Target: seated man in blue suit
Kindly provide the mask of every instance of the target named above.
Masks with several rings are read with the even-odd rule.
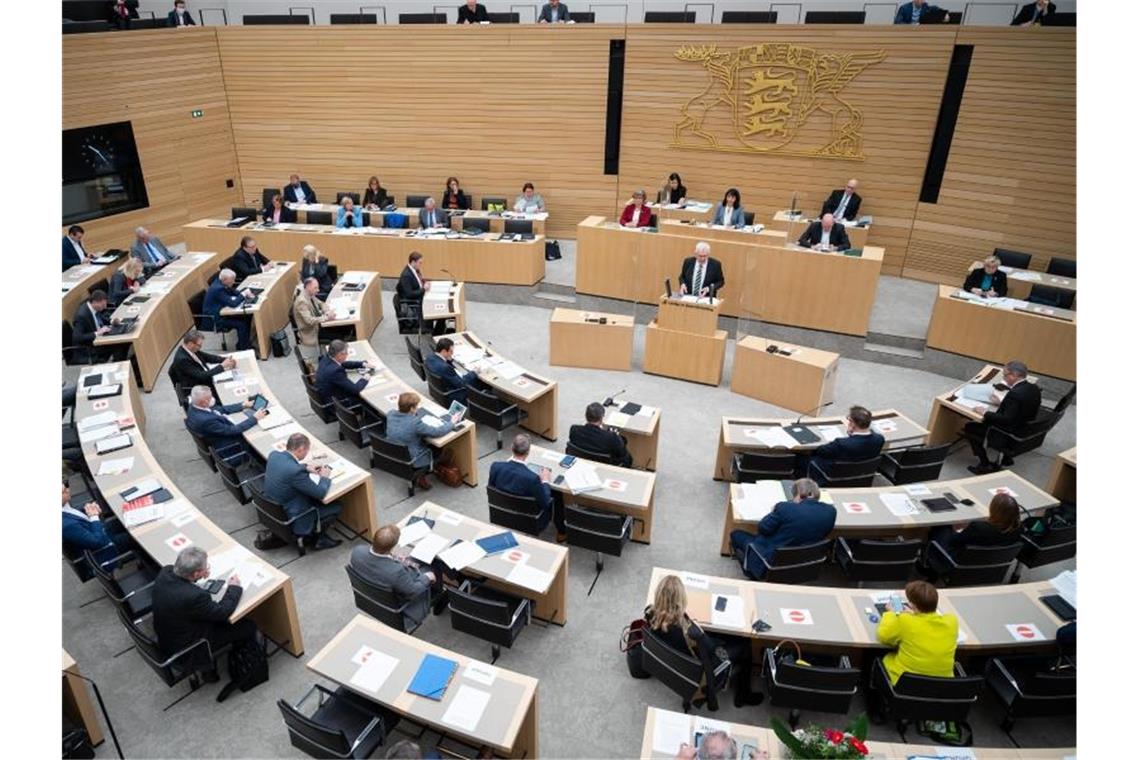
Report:
[[[62,240],[62,270],[64,271],[73,266],[88,263],[92,258],[86,251],[81,242],[84,234],[84,229],[78,225],[72,225]]]
[[[69,486],[64,482],[62,486],[62,539],[64,547],[69,553],[78,554],[85,550],[90,550],[97,561],[110,569],[114,567],[111,560],[133,549],[133,543],[127,533],[121,529],[104,525],[100,519],[101,511],[98,503],[92,501],[83,505],[82,510],[72,506]],[[91,571],[84,560],[79,568],[81,573]]]
[[[950,18],[950,13],[934,5],[928,4],[923,0],[912,0],[905,3],[898,8],[893,23],[897,25],[917,25],[921,23],[942,22],[948,22]]]
[[[320,359],[315,375],[315,386],[323,401],[339,400],[352,407],[360,405],[360,393],[368,384],[368,378],[360,378],[355,383],[349,379],[347,371],[365,368],[372,369],[373,365],[366,361],[348,361],[348,344],[341,340],[334,340],[329,343],[326,353]]]
[[[337,546],[342,542],[328,535],[328,531],[343,507],[338,503],[322,504],[323,499],[331,487],[330,468],[325,465],[304,464],[303,460],[309,455],[310,439],[304,433],[294,433],[287,439],[285,451],[272,451],[268,457],[264,480],[263,493],[266,498],[280,505],[293,522],[292,531],[294,535],[303,537],[304,544],[319,550]]]
[[[565,527],[563,519],[563,506],[561,492],[552,492],[550,486],[551,472],[549,468],[542,467],[540,473],[535,473],[526,464],[531,445],[529,436],[520,433],[513,440],[511,458],[504,462],[496,462],[491,465],[489,477],[489,485],[503,492],[517,496],[534,498],[542,514],[538,531],[544,530],[549,523],[552,513],[557,532],[556,540],[561,543],[565,541]]]
[[[733,530],[730,537],[733,554],[741,563],[746,576],[756,580],[762,580],[766,570],[761,558],[769,563],[778,549],[787,546],[800,546],[824,540],[833,528],[836,520],[835,506],[819,501],[820,493],[818,485],[811,479],[804,478],[795,481],[793,485],[793,500],[780,502],[759,522],[756,536],[745,530]]]
[[[434,352],[425,357],[425,368],[428,373],[441,379],[444,386],[449,393],[450,398],[463,404],[467,404],[467,388],[471,386],[483,387],[475,373],[470,371],[461,376],[453,365],[454,345],[452,339],[445,337],[436,342]]]
[[[214,318],[211,324],[207,323],[207,327],[213,327],[216,332],[236,331],[238,336],[237,351],[252,349],[250,317],[223,317],[219,315],[223,308],[239,308],[243,306],[246,297],[252,294],[247,290],[239,291],[234,287],[236,274],[231,269],[222,269],[217,277],[207,290],[203,303],[203,313]]]
[[[186,418],[184,422],[188,430],[202,439],[227,461],[240,455],[244,450],[243,433],[256,425],[257,421],[269,414],[266,409],[259,410],[238,423],[232,422],[227,415],[250,409],[253,404],[252,399],[239,403],[215,406],[214,394],[208,386],[198,385],[192,388]]]
[[[884,437],[871,429],[872,417],[870,411],[861,406],[852,406],[846,419],[847,436],[839,438],[815,449],[811,454],[806,473],[811,478],[816,469],[824,475],[828,474],[832,461],[854,462],[872,459],[881,453],[884,443]]]

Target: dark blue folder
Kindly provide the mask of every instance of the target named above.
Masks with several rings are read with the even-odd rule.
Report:
[[[458,663],[432,654],[426,654],[407,688],[411,693],[438,701],[441,700],[452,678],[458,667]]]
[[[508,550],[519,545],[512,532],[506,531],[501,533],[478,539],[475,542],[489,555]]]

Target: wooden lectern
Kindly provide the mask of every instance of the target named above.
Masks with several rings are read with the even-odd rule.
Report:
[[[722,300],[717,299],[682,297],[670,298],[662,294],[659,300],[658,317],[647,326],[644,362],[644,372],[672,377],[712,385],[720,385],[727,337],[727,331],[716,328]]]

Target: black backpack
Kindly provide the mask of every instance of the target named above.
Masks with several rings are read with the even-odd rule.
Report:
[[[217,701],[223,701],[238,687],[245,693],[268,680],[268,659],[263,638],[259,635],[254,638],[233,646],[228,655],[228,667],[231,680],[218,695]]]
[[[287,357],[291,352],[291,347],[288,335],[284,329],[273,332],[270,336],[271,348],[273,356],[278,357]]]

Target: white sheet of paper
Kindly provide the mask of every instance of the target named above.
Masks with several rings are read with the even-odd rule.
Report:
[[[709,587],[709,580],[708,576],[692,573],[682,573],[681,578],[683,585],[700,590],[707,590]]]
[[[884,493],[879,496],[883,503],[894,516],[904,516],[917,514],[918,510],[907,494],[889,493]]]
[[[929,496],[933,494],[931,490],[926,484],[909,484],[904,486],[904,489],[907,494],[911,496]]]
[[[497,375],[506,380],[513,380],[522,374],[525,370],[514,362],[504,361],[495,366],[494,370]]]
[[[399,545],[408,545],[412,544],[428,535],[431,531],[430,526],[425,522],[420,520],[400,528]]]
[[[473,660],[468,663],[461,676],[490,687],[498,676],[498,668],[488,664]]]
[[[415,547],[411,553],[412,558],[424,563],[430,563],[440,551],[447,547],[450,542],[448,538],[433,533],[429,533],[416,543]]]
[[[473,732],[478,724],[490,699],[491,693],[462,684],[459,688],[441,719],[444,723],[455,726],[466,732]]]
[[[651,406],[647,405],[642,405],[636,414],[637,416],[641,416],[650,417],[654,415],[657,411],[656,407]]]
[[[462,516],[446,510],[442,510],[433,518],[450,525],[456,526],[462,524]]]
[[[745,626],[743,597],[734,595],[714,595],[711,610],[711,621],[713,625],[725,628],[740,629]],[[725,609],[721,611],[716,610],[717,604],[720,599],[725,599]]]
[[[462,541],[457,544],[439,553],[439,559],[454,570],[461,570],[486,556],[486,552],[474,542]]]
[[[797,441],[781,427],[775,426],[758,428],[758,434],[754,437],[762,444],[771,448],[790,448],[798,445]]]
[[[117,475],[126,473],[132,469],[134,462],[134,456],[115,459],[111,459],[102,461],[96,475]]]
[[[846,430],[844,426],[840,425],[822,425],[813,427],[814,431],[821,436],[825,444],[846,436]]]
[[[397,659],[382,652],[373,650],[351,678],[350,683],[368,691],[377,692],[399,663]]]
[[[966,399],[986,404],[990,404],[990,396],[994,391],[994,386],[984,383],[970,383],[961,387],[956,395],[961,399]]]
[[[1053,587],[1062,597],[1067,603],[1076,608],[1077,604],[1077,574],[1075,570],[1065,570],[1049,581]]]
[[[89,416],[82,420],[79,420],[76,424],[77,431],[81,433],[103,426],[116,421],[118,414],[114,411],[106,411],[98,414]]]
[[[607,422],[612,425],[620,427],[624,427],[628,425],[630,421],[630,415],[618,411],[614,411],[609,414]]]
[[[552,577],[550,573],[535,568],[523,563],[516,563],[505,579],[511,583],[535,591],[544,591],[549,587]]]
[[[556,451],[548,450],[544,450],[541,454],[542,459],[556,463],[561,461],[566,456]]]
[[[197,510],[188,509],[170,519],[171,524],[177,527],[181,527],[194,520],[197,518],[198,514]]]
[[[298,423],[294,421],[274,428],[270,431],[274,440],[280,440],[286,438],[295,433],[301,432],[305,432]]]
[[[1041,274],[1037,272],[1023,271],[1010,273],[1009,278],[1014,280],[1036,282],[1041,282],[1042,278]]]
[[[112,424],[94,428],[79,433],[79,439],[81,443],[88,443],[97,441],[120,432],[117,424]]]
[[[653,737],[653,751],[672,757],[676,755],[682,744],[691,743],[693,736],[691,732],[691,716],[684,714],[657,709],[655,713],[655,719]]]

